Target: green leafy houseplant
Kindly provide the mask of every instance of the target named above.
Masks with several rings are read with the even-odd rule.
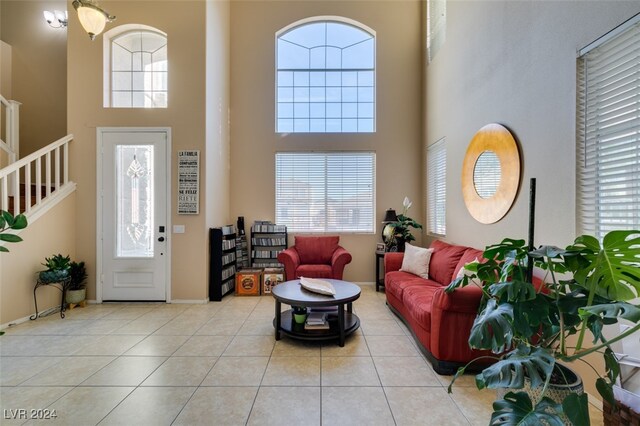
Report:
[[[14,217],[9,211],[0,210],[0,241],[15,243],[23,241],[22,238],[14,234],[5,232],[10,229],[13,230],[18,230],[26,228],[28,224],[27,219],[22,213]],[[10,252],[5,246],[0,246],[0,252]]]
[[[555,401],[545,396],[553,376],[558,376],[557,360],[569,363],[583,359],[587,354],[598,353],[604,357],[605,375],[597,379],[595,385],[602,398],[614,406],[613,385],[620,373],[619,364],[610,345],[626,337],[640,329],[640,308],[628,302],[640,295],[640,231],[612,231],[604,237],[602,244],[594,236],[582,235],[565,249],[548,246],[529,252],[523,240],[506,239],[485,249],[483,262],[468,265],[469,274],[451,283],[446,291],[450,292],[470,284],[479,285],[477,278],[482,281],[483,298],[470,334],[469,343],[472,348],[492,350],[496,362],[476,376],[477,388],[517,390],[525,388],[525,381],[532,388],[542,389],[541,397],[532,399],[526,391],[508,392],[503,399],[494,402],[491,425],[516,424],[539,424],[543,421],[551,425],[562,425],[565,418],[577,425],[589,424],[587,396],[570,393],[561,401]],[[635,325],[608,341],[603,334],[603,326],[617,323],[621,318]],[[536,286],[528,279],[529,265],[541,268],[545,273],[542,283]],[[458,370],[448,389],[463,372],[468,365]]]
[[[407,216],[408,209],[412,206],[412,201],[407,197],[405,197],[403,203],[403,213],[397,216],[397,221],[389,223],[384,231],[386,235],[388,245],[400,245],[404,246],[404,243],[414,241],[415,239],[411,232],[410,228],[417,229],[422,229],[422,225],[417,222],[413,219]]]
[[[49,258],[45,258],[45,263],[41,264],[48,268],[47,269],[39,273],[39,279],[43,282],[58,282],[67,279],[69,276],[70,265],[71,261],[69,256],[62,256],[60,253]]]

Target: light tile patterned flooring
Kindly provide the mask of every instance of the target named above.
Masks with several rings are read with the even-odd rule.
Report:
[[[274,301],[271,296],[244,298],[228,296],[221,302],[204,305],[167,304],[113,304],[91,305],[69,311],[64,321],[56,314],[9,328],[0,339],[0,425],[33,424],[34,420],[10,419],[17,410],[55,410],[57,418],[41,422],[74,425],[280,425],[284,424],[327,425],[488,425],[494,393],[476,391],[472,377],[463,377],[457,384],[452,395],[446,393],[449,377],[437,375],[416,347],[407,329],[385,306],[384,293],[376,293],[372,286],[362,286],[362,297],[354,303],[354,309],[361,319],[361,328],[340,348],[335,342],[307,343],[284,338],[276,343],[272,324]]]

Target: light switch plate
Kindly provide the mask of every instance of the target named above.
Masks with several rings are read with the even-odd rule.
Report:
[[[180,234],[185,233],[185,225],[173,225],[173,233],[176,234]]]

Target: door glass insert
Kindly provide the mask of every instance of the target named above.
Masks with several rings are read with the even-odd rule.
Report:
[[[154,214],[153,165],[154,145],[116,145],[116,257],[123,258],[148,258],[154,256],[153,232],[154,226],[153,222]]]

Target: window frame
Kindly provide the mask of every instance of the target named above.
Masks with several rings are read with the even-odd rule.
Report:
[[[433,236],[442,237],[446,236],[446,197],[447,193],[446,188],[446,165],[447,155],[446,138],[444,137],[426,147],[426,171],[425,175],[426,181],[426,201],[427,234]],[[439,215],[438,208],[439,204],[443,206],[441,217]],[[438,155],[442,155],[444,158],[433,158]],[[442,199],[438,199],[439,193],[442,193]],[[433,173],[430,171],[434,168],[436,168]],[[443,187],[440,191],[439,185]],[[439,170],[441,174],[438,174]]]
[[[126,109],[143,109],[147,110],[160,109],[166,109],[170,106],[168,97],[169,91],[169,69],[168,46],[169,41],[167,33],[157,28],[151,26],[140,24],[125,24],[113,28],[107,31],[103,35],[103,108]],[[167,105],[162,107],[158,106],[146,107],[125,107],[113,106],[112,73],[112,44],[113,40],[132,32],[142,32],[144,31],[154,33],[164,37],[166,41],[167,51]]]
[[[578,235],[591,234],[600,239],[609,231],[619,229],[637,229],[640,225],[640,157],[632,153],[640,149],[640,123],[634,123],[640,113],[640,101],[630,101],[640,95],[640,78],[634,78],[620,86],[615,83],[624,80],[624,74],[629,69],[619,72],[625,63],[623,58],[629,56],[633,62],[634,55],[633,46],[640,38],[640,14],[638,14],[577,52],[576,98],[576,230]],[[631,125],[627,127],[624,120],[625,110],[636,111],[635,118],[630,119]],[[629,207],[626,216],[621,209],[625,204]],[[638,72],[640,65],[636,65],[632,75]],[[632,41],[626,41],[618,36],[627,36]],[[602,84],[606,78],[607,87],[604,91]],[[603,52],[597,49],[606,47],[610,49]],[[633,89],[625,90],[623,86],[629,86]],[[621,53],[620,48],[630,49]],[[622,104],[629,99],[630,105]],[[595,60],[598,64],[588,64]]]
[[[291,23],[277,31],[274,40],[275,52],[274,63],[274,78],[275,82],[274,87],[274,128],[276,134],[368,134],[377,132],[377,35],[375,30],[368,26],[356,20],[341,16],[327,15],[322,15],[301,19]],[[317,131],[299,132],[294,131],[288,132],[278,130],[278,87],[279,66],[278,61],[278,42],[279,38],[298,27],[314,23],[322,23],[325,22],[335,22],[352,26],[370,34],[373,40],[373,102],[373,126],[371,131],[363,132],[333,132],[325,131],[321,132]],[[319,68],[315,71],[327,70],[327,68]],[[342,113],[340,119],[343,120]],[[340,71],[349,71],[348,69],[344,70]],[[324,104],[327,103],[325,99]]]
[[[377,159],[375,151],[277,151],[274,156],[274,179],[275,183],[274,200],[274,216],[278,224],[286,225],[289,232],[301,234],[315,234],[320,235],[333,234],[350,235],[372,235],[376,234],[376,181],[377,177],[376,172]],[[371,229],[366,231],[330,229],[326,217],[326,210],[325,213],[325,225],[323,230],[297,228],[279,218],[278,191],[279,186],[278,175],[278,155],[323,155],[325,159],[329,156],[358,155],[358,154],[370,156],[372,161],[371,166],[371,193],[372,197],[371,202]],[[328,197],[327,188],[325,188],[324,197],[325,204]],[[327,173],[324,176],[325,183],[327,179]]]

